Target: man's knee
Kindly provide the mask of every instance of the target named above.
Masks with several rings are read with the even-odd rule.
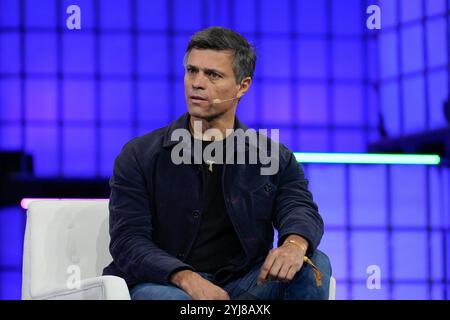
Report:
[[[132,300],[192,300],[192,298],[184,291],[177,287],[170,285],[163,285],[152,283],[143,283],[133,287],[130,291],[130,295]]]

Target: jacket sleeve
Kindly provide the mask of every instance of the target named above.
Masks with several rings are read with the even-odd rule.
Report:
[[[127,143],[115,160],[113,174],[110,180],[111,191],[109,204],[110,220],[110,251],[116,266],[124,273],[129,274],[138,280],[144,282],[151,282],[163,284],[168,284],[170,275],[175,271],[183,269],[192,269],[189,265],[185,264],[157,246],[152,239],[153,229],[151,215],[150,196],[147,190],[145,176],[134,151],[131,143]]]
[[[309,257],[313,253],[319,244],[324,232],[323,221],[318,211],[318,208],[314,201],[311,193],[308,189],[308,182],[305,178],[301,165],[297,161],[293,153],[289,150],[289,155],[287,163],[280,174],[280,177],[276,201],[276,212],[274,221],[274,225],[278,232],[278,245],[280,246],[288,235],[292,234],[296,234],[305,238],[309,242],[307,254]]]

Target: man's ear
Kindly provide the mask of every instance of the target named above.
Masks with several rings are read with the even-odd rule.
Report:
[[[251,77],[247,77],[243,79],[240,84],[240,89],[238,90],[237,97],[240,98],[247,92],[250,87],[252,82],[252,78]]]

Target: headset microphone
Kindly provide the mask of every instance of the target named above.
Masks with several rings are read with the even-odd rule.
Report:
[[[220,99],[217,98],[213,100],[213,104],[217,104],[233,100],[238,99],[242,97],[242,93],[241,95],[239,95],[233,98],[227,99],[224,100]]]

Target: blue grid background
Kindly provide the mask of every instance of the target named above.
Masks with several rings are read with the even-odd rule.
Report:
[[[36,175],[40,177],[109,177],[112,171],[112,162],[124,143],[133,137],[163,126],[186,110],[184,99],[182,58],[189,38],[196,30],[212,25],[222,25],[239,31],[257,47],[258,59],[253,86],[238,106],[238,117],[253,128],[280,128],[280,140],[295,151],[334,152],[365,152],[368,144],[379,139],[378,122],[382,118],[389,136],[395,137],[445,126],[442,106],[449,93],[449,0],[294,0],[260,1],[215,0],[102,0],[0,0],[0,150],[25,150],[33,155]],[[448,169],[438,167],[404,166],[307,165],[305,170],[327,227],[321,248],[331,256],[338,285],[337,297],[341,299],[399,299],[403,298],[432,299],[448,298],[448,232],[450,181]],[[0,298],[19,298],[24,213],[20,208],[13,207],[0,209]],[[381,290],[367,290],[365,268],[372,263],[381,266],[383,281]],[[369,30],[365,27],[367,5],[380,4],[382,12],[382,30]],[[67,30],[65,9],[72,4],[80,5],[82,15],[82,29],[78,31]]]

